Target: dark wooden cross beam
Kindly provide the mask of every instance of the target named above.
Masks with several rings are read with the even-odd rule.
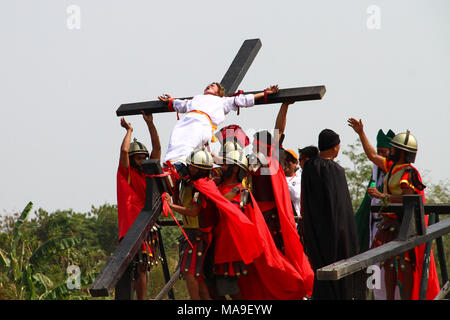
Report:
[[[403,219],[401,224],[400,231],[404,230],[404,234],[408,237],[404,240],[396,239],[376,248],[367,251],[349,258],[334,263],[317,270],[316,273],[317,280],[338,280],[346,276],[368,267],[378,262],[384,261],[392,257],[425,243],[442,236],[450,232],[450,218],[431,225],[422,231],[422,221],[424,210],[416,207],[420,203],[421,195],[409,195],[404,197],[403,210]],[[442,214],[445,207],[446,213],[450,213],[450,203],[445,205],[439,206]],[[411,224],[416,226],[412,229],[417,232],[413,234],[409,234]],[[422,218],[417,217],[420,214]],[[385,210],[384,212],[390,212]]]
[[[261,41],[258,39],[245,40],[221,82],[226,91],[226,95],[230,95],[235,92],[249,68],[255,57],[261,47]],[[324,85],[319,86],[299,87],[295,88],[281,89],[275,94],[267,96],[267,102],[262,99],[255,100],[255,105],[279,103],[292,101],[321,100],[327,90]],[[116,110],[116,116],[140,115],[142,110],[146,113],[158,113],[171,112],[168,108],[168,104],[159,100],[149,101],[123,104]],[[255,93],[263,91],[258,91],[244,92],[247,93]],[[178,98],[181,99],[191,99],[192,97]]]
[[[262,45],[260,39],[248,39],[250,40],[245,40],[226,73],[220,82],[225,89],[225,95],[230,95],[234,93],[237,89],[255,58],[260,49]]]
[[[162,212],[162,203],[161,194],[168,191],[168,187],[162,178],[147,178],[146,197],[145,205],[124,237],[112,255],[106,262],[101,272],[97,277],[89,290],[92,297],[108,296],[112,290],[119,282],[121,291],[116,293],[116,299],[132,299],[133,293],[131,286],[130,267],[132,260],[140,248],[142,243]],[[144,172],[149,175],[162,174],[162,169],[158,160],[146,160],[143,164]],[[164,270],[165,274],[168,271]]]

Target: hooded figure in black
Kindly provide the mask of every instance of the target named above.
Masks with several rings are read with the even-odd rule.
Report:
[[[338,261],[359,254],[358,241],[352,205],[344,169],[332,160],[339,154],[340,144],[339,135],[329,129],[324,129],[319,136],[319,155],[308,160],[304,165],[301,178],[303,199],[304,242],[314,273],[318,269]],[[312,298],[329,300],[342,299],[364,299],[365,291],[365,282],[360,271],[359,273],[347,276],[339,280],[327,281],[315,279]]]

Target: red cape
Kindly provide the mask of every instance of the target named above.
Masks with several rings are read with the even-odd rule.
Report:
[[[420,293],[420,285],[422,276],[423,262],[425,254],[425,250],[426,244],[423,244],[415,248],[414,248],[416,256],[416,267],[414,271],[413,270],[414,283],[412,295],[412,300],[418,300]],[[431,249],[430,256],[428,282],[426,300],[433,300],[439,292],[440,290],[438,275],[437,274],[433,252]],[[416,189],[417,194],[421,194],[423,197],[423,202],[425,205],[425,194],[423,190],[417,191]],[[420,182],[422,182],[422,179],[417,169],[410,164],[409,164],[412,168],[416,170]],[[428,216],[425,216],[425,225],[428,226]]]
[[[416,267],[413,271],[413,275],[414,281],[412,293],[412,300],[417,300],[419,299],[423,265],[425,252],[426,243],[414,248],[415,252],[416,260]],[[433,252],[431,249],[430,255],[429,270],[427,292],[426,296],[426,300],[433,300],[439,292],[440,290],[438,275],[437,274]],[[424,190],[415,190],[417,195],[418,194],[422,195],[424,205],[426,201]],[[422,180],[420,174],[416,168],[410,164],[409,164],[417,173],[420,183]],[[429,216],[425,215],[425,225],[428,226],[428,220]]]
[[[227,259],[241,260],[249,266],[249,275],[240,277],[240,283],[241,291],[245,299],[300,299],[312,293],[313,279],[314,275],[303,252],[299,252],[300,258],[294,266],[276,247],[260,210],[255,200],[251,195],[252,205],[247,206],[246,216],[234,205],[222,195],[213,181],[204,178],[195,181],[193,186],[211,200],[215,202],[219,211],[220,219],[225,220],[228,227],[229,234],[237,251],[225,257],[217,259],[214,263],[231,262]]]
[[[119,233],[119,239],[123,238],[144,206],[145,202],[145,190],[140,190],[140,194],[134,190],[127,180],[128,174],[133,174],[132,179],[143,179],[139,183],[145,187],[145,177],[138,176],[140,175],[133,173],[130,166],[128,170],[120,166],[117,173],[117,203],[118,211]]]
[[[312,286],[314,281],[314,273],[304,252],[302,243],[300,241],[296,226],[289,189],[283,169],[277,160],[273,158],[269,158],[269,166],[275,201],[279,217],[281,231],[285,248],[285,255],[288,260],[295,268],[298,272],[306,277],[306,281]]]

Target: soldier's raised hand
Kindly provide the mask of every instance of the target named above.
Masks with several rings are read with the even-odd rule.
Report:
[[[127,131],[130,130],[132,131],[133,129],[130,123],[126,121],[124,117],[122,117],[121,120],[121,126],[127,130]]]

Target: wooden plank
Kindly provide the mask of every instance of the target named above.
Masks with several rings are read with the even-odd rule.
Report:
[[[160,228],[158,228],[157,231],[158,233],[160,254],[162,259],[161,264],[162,264],[163,272],[166,283],[170,281],[170,274],[169,270],[168,263],[163,242]],[[173,290],[169,290],[168,295],[171,300],[175,300],[175,298]]]
[[[262,45],[261,40],[259,39],[249,39],[244,41],[241,47],[238,52],[224,76],[220,82],[225,89],[225,95],[230,95],[234,93],[237,89],[248,70],[254,60]]]
[[[384,261],[389,258],[397,255],[431,240],[444,235],[450,232],[450,219],[446,219],[438,223],[432,225],[428,227],[425,235],[414,236],[405,241],[394,240],[383,245],[350,258],[339,261],[317,270],[316,275],[318,280],[337,280],[355,272],[363,269],[378,262]]]
[[[425,214],[433,213],[441,215],[442,214],[450,214],[450,203],[442,203],[438,204],[424,204]],[[384,207],[380,205],[372,205],[371,207],[371,211],[374,212],[380,212],[382,209],[382,212],[403,213],[403,204],[399,203],[400,204],[388,204],[390,205]]]
[[[293,102],[297,101],[318,100],[322,99],[326,92],[326,89],[324,85],[316,86],[301,87],[281,89],[275,94],[267,96],[267,104],[281,103],[286,102],[293,101]],[[263,98],[254,101],[256,105],[266,104]],[[249,93],[256,93],[262,91],[254,91],[252,92],[246,92]]]
[[[441,300],[445,298],[448,292],[450,292],[450,282],[448,281],[447,281],[442,288],[438,294],[434,299],[435,300]]]
[[[396,240],[406,240],[414,235],[422,235],[426,233],[426,230],[424,218],[423,197],[421,195],[412,195],[403,195],[403,212],[399,214],[400,219],[401,223],[398,235]]]
[[[163,288],[158,294],[155,299],[156,300],[162,300],[163,297],[167,295],[178,280],[180,276],[180,270],[178,267],[176,270],[169,281],[166,284]],[[170,300],[171,299],[170,296],[169,296]]]
[[[121,278],[124,273],[129,266],[138,250],[159,216],[162,210],[162,205],[161,192],[167,190],[167,188],[161,179],[147,178],[146,203],[144,207],[137,217],[132,225],[114,252],[112,256],[108,259],[103,267],[101,272],[97,277],[89,290],[92,297],[108,296]],[[143,162],[144,171],[148,174],[156,174],[163,173],[158,160],[147,160]]]
[[[117,300],[133,300],[134,296],[134,292],[135,290],[133,280],[132,282],[133,276],[133,265],[134,264],[130,263],[120,278],[115,286],[115,294],[114,299]],[[103,294],[103,296],[107,296],[108,294],[107,290]]]
[[[446,258],[443,242],[442,237],[438,237],[435,241],[436,241],[436,247],[438,255],[439,264],[441,272],[441,278],[443,283],[447,282],[448,280],[448,274]],[[439,215],[436,215],[436,222],[440,221]]]
[[[267,104],[281,103],[291,101],[321,100],[326,91],[325,86],[312,86],[310,87],[303,87],[280,89],[276,94],[267,96]],[[168,109],[167,103],[157,100],[151,101],[132,103],[123,104],[117,109],[116,114],[117,116],[140,115],[142,110],[146,113],[159,113],[170,112]],[[266,104],[264,99],[255,100],[255,105]],[[257,93],[262,91],[257,91],[245,92],[248,93]],[[190,99],[193,97],[187,97],[179,99]]]
[[[149,101],[122,104],[116,111],[116,116],[123,116],[136,115],[141,114],[141,110],[148,114],[151,113],[161,113],[170,112],[168,108],[168,104],[164,102],[159,100]],[[185,99],[193,98],[189,97]]]

